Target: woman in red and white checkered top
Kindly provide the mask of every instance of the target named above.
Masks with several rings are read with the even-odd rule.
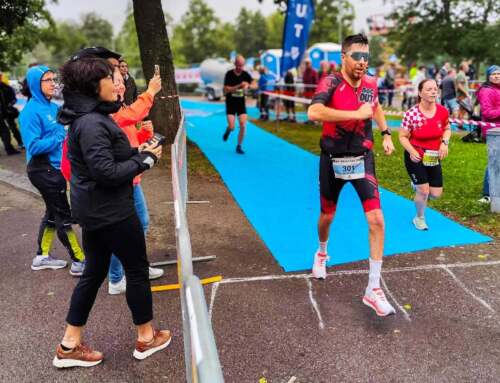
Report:
[[[418,230],[429,230],[424,215],[428,198],[436,199],[441,196],[443,188],[443,182],[441,162],[448,154],[449,141],[451,134],[449,122],[449,114],[446,108],[437,103],[438,88],[436,82],[432,79],[425,79],[418,84],[418,103],[405,112],[399,136],[400,141],[405,150],[404,157],[405,165],[416,193],[414,199],[416,207],[416,215],[413,219],[413,223]]]

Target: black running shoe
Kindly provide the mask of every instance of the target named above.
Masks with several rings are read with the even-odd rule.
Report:
[[[231,132],[231,131],[228,127],[223,135],[223,141],[227,141],[229,136]]]
[[[240,145],[239,144],[236,148],[236,153],[240,154],[244,154],[245,153],[242,149]]]

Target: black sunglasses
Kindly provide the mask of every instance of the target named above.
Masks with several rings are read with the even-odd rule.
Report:
[[[344,52],[344,54],[348,55],[355,61],[361,61],[361,59],[364,59],[365,62],[368,62],[370,57],[370,54],[367,52],[358,52],[354,51],[356,52]]]

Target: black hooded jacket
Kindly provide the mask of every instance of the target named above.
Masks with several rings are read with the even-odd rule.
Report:
[[[75,92],[64,92],[65,102],[58,115],[58,121],[64,125],[69,125],[68,136],[68,157],[70,161],[72,172],[70,181],[71,187],[71,203],[73,216],[82,227],[87,230],[95,230],[124,220],[136,213],[133,196],[133,178],[153,165],[157,158],[152,153],[146,152],[139,153],[137,149],[131,147],[125,134],[108,115],[121,108],[118,103],[101,102],[96,99]]]

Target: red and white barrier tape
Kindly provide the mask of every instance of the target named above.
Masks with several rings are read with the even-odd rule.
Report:
[[[500,127],[500,123],[495,123],[479,121],[469,120],[465,120],[449,118],[449,122],[452,123],[466,125],[483,126],[493,128]],[[311,103],[311,99],[301,97],[291,96],[286,95],[272,92],[262,92],[266,94],[271,97],[286,100],[293,101],[301,103],[308,105]],[[406,113],[402,111],[384,111],[384,115],[402,116]]]
[[[466,120],[454,119],[450,118],[449,121],[451,123],[461,124],[468,125],[481,126],[493,128],[500,128],[500,123],[495,123],[480,121]]]
[[[277,98],[292,101],[293,101],[305,104],[309,104],[311,103],[311,99],[307,98],[292,96],[271,92],[262,92],[270,97]]]

